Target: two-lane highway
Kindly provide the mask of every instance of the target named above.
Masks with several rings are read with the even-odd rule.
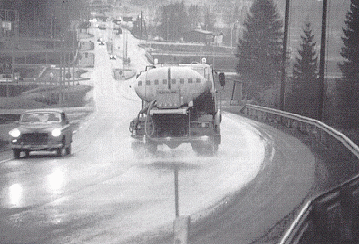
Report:
[[[129,86],[132,81],[116,81],[113,77],[113,68],[119,68],[122,63],[118,60],[110,60],[105,46],[95,44],[95,66],[91,74],[91,82],[94,86],[93,95],[95,103],[95,111],[88,120],[84,122],[74,137],[73,155],[61,158],[55,157],[51,154],[33,153],[29,158],[6,161],[0,164],[0,243],[138,243],[164,232],[171,232],[175,214],[173,168],[179,169],[179,209],[181,215],[192,215],[194,220],[212,214],[211,210],[251,181],[270,164],[275,156],[274,144],[270,136],[264,136],[258,127],[237,115],[227,115],[223,117],[222,128],[222,143],[216,157],[198,157],[191,149],[190,145],[183,145],[174,150],[161,146],[157,154],[138,159],[131,148],[131,138],[128,129],[129,123],[137,114],[141,105],[133,90]],[[130,68],[143,69],[145,58],[142,51],[137,46],[138,41],[128,33],[128,45],[131,61]],[[109,37],[108,30],[91,29],[95,35],[92,41],[96,42],[98,37]],[[117,47],[123,44],[122,36],[113,38]],[[203,243],[210,243],[207,238]]]

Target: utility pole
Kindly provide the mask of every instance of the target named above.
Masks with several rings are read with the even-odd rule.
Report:
[[[326,35],[326,31],[327,11],[327,0],[323,0],[323,5],[322,22],[321,43],[320,55],[319,74],[319,87],[318,108],[318,120],[323,121],[324,117],[324,112],[323,114],[324,108],[324,94],[325,94],[324,90],[325,76],[324,78],[325,60],[325,53]]]
[[[143,13],[141,10],[140,21],[140,40],[142,40],[142,36],[143,30],[142,28],[143,22],[142,18],[143,20]]]
[[[76,54],[76,47],[75,43],[77,43],[77,31],[74,25],[73,35],[72,46],[73,58],[72,63],[73,69],[72,76],[73,86],[75,86],[75,75],[76,57],[77,59]]]
[[[175,194],[175,213],[176,217],[179,217],[179,191],[178,184],[179,186],[178,181],[178,168],[179,167],[175,166],[174,171],[174,178]]]
[[[280,110],[284,110],[285,108],[285,97],[286,69],[287,49],[288,30],[289,20],[289,8],[290,0],[286,0],[285,12],[285,16],[284,35],[283,44],[282,63],[281,81],[280,92]]]
[[[128,31],[124,30],[122,35],[123,41],[123,47],[122,49],[123,53],[122,70],[122,75],[124,78],[125,67],[125,63],[128,62],[127,53],[127,32]]]

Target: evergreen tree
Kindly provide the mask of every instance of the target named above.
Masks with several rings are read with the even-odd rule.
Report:
[[[135,36],[137,38],[143,39],[147,39],[148,36],[147,35],[146,23],[144,19],[141,22],[141,18],[139,15],[135,21],[133,21],[133,27],[131,31],[131,34]],[[141,26],[142,24],[142,28]]]
[[[214,14],[211,13],[209,8],[206,8],[206,10],[204,18],[204,24],[203,29],[210,31],[213,31],[214,30],[215,18]]]
[[[349,128],[358,127],[359,115],[359,76],[359,4],[359,0],[351,0],[350,10],[347,14],[344,22],[346,26],[343,30],[344,35],[342,38],[344,46],[343,46],[340,54],[346,60],[338,64],[342,74],[342,80],[337,87],[337,102],[338,118],[337,122],[344,128]]]
[[[85,0],[20,0],[2,1],[0,0],[0,9],[13,10],[17,10],[20,18],[19,25],[19,31],[21,36],[54,37],[54,30],[56,30],[57,37],[69,30],[71,26],[71,20],[78,20],[87,15],[88,8],[87,7],[89,1]],[[10,11],[10,16],[7,17],[12,21],[15,19],[11,17],[13,13]]]
[[[302,41],[298,50],[299,58],[298,55],[295,59],[295,62],[293,66],[293,88],[292,93],[289,97],[287,102],[287,106],[290,112],[297,113],[308,117],[317,118],[318,98],[318,91],[319,89],[317,79],[317,57],[315,49],[316,42],[313,42],[314,36],[312,33],[311,25],[308,21],[303,29],[304,34],[300,36]]]
[[[317,58],[315,48],[316,43],[313,42],[314,36],[312,33],[311,25],[308,21],[303,29],[304,35],[301,35],[302,44],[300,44],[301,48],[298,51],[300,57],[296,57],[296,62],[293,67],[293,76],[294,80],[299,81],[311,81],[316,80],[317,76]]]
[[[199,20],[201,19],[200,10],[198,5],[191,5],[188,10],[188,15],[190,23],[190,28],[193,29],[197,29],[201,21]]]
[[[245,84],[248,98],[263,102],[262,92],[267,89],[272,88],[280,79],[280,74],[282,50],[282,43],[283,33],[282,29],[283,25],[273,0],[255,0],[252,5],[244,22],[244,27],[243,36],[239,41],[237,52],[238,61],[236,69],[241,76]]]
[[[178,41],[183,35],[183,33],[189,30],[189,22],[187,13],[183,2],[179,3],[174,3],[166,6],[162,6],[161,17],[161,23],[159,26],[159,33],[161,37],[165,40],[172,41]]]
[[[241,16],[240,9],[241,4],[242,6],[242,2],[237,0],[236,1],[234,4],[230,1],[227,1],[219,3],[218,4],[223,7],[223,18],[224,22],[230,25],[240,20]]]

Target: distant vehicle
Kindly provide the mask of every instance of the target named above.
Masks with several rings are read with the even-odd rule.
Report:
[[[122,21],[120,20],[122,19],[114,19],[113,22],[114,23],[118,25],[120,25]]]
[[[38,151],[42,150],[51,151],[56,151],[57,156],[62,156],[64,149],[66,154],[71,154],[71,147],[73,131],[67,118],[64,111],[61,109],[36,109],[32,110],[28,110],[22,114],[18,123],[18,127],[13,129],[9,132],[11,147],[13,151],[14,158],[20,158],[20,153],[24,152],[26,157],[28,157],[31,151]]]
[[[13,73],[15,74],[0,74],[0,83],[5,82],[7,83],[8,82],[18,81],[20,78],[20,73],[18,72]]]
[[[199,154],[213,155],[218,149],[221,139],[220,129],[221,115],[216,97],[216,93],[214,85],[214,77],[216,74],[208,64],[203,63],[199,64],[159,65],[147,66],[145,71],[138,75],[134,88],[136,93],[142,100],[143,107],[136,118],[131,121],[129,129],[134,139],[132,146],[135,150],[142,147],[149,152],[155,152],[158,145],[164,144],[173,149],[184,143],[190,143],[193,150]],[[219,77],[221,85],[224,86],[225,80],[224,74],[220,73]]]
[[[101,45],[105,45],[103,41],[102,41],[98,44]]]
[[[99,29],[104,30],[106,29],[106,26],[102,24],[101,23],[98,27]]]
[[[121,19],[124,19],[122,20],[126,22],[133,21],[133,17],[127,17],[125,16]]]
[[[110,60],[116,60],[116,56],[114,55],[110,55]]]

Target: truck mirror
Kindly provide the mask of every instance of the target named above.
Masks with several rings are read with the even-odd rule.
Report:
[[[220,74],[219,72],[219,80],[220,84],[222,87],[225,86],[225,75],[222,71]]]

